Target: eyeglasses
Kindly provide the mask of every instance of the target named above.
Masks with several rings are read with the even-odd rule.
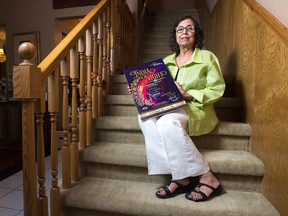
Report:
[[[195,27],[190,25],[189,25],[185,27],[181,26],[180,26],[176,29],[176,33],[183,33],[186,28],[187,32],[195,32]]]

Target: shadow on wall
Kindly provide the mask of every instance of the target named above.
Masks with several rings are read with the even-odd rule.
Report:
[[[235,97],[239,97],[241,102],[240,112],[239,121],[242,122],[246,122],[247,117],[247,113],[246,108],[247,107],[245,97],[246,99],[245,91],[244,93],[243,85],[242,81],[237,79],[237,73],[236,69],[238,68],[237,65],[236,54],[234,51],[230,56],[227,63],[225,68],[224,69],[225,71],[229,71],[229,75],[231,76],[231,81],[232,95],[229,95]]]

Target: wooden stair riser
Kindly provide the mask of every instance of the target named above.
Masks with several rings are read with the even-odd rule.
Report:
[[[147,167],[140,167],[122,166],[106,164],[85,162],[81,164],[81,174],[84,176],[90,176],[99,178],[103,178],[120,180],[141,182],[145,182],[159,184],[159,186],[163,185],[168,184],[172,177],[168,175],[155,175],[151,176],[147,175]],[[249,192],[261,192],[261,185],[262,177],[258,176],[247,176],[233,175],[229,175],[214,173],[221,182],[225,189],[232,190],[244,191]]]
[[[137,110],[135,106],[119,105],[106,105],[104,110],[104,114],[107,116],[137,116]],[[239,109],[233,109],[219,108],[215,108],[215,110],[219,119],[222,121],[238,121],[240,120],[239,115],[240,117]]]
[[[223,150],[237,150],[248,151],[249,137],[251,133],[251,128],[247,124],[241,123],[220,122],[218,126],[213,131],[208,134],[201,136],[197,136],[191,138],[199,148],[207,148]],[[113,117],[103,117],[95,121],[94,138],[94,142],[106,142],[119,143],[140,144],[144,145],[144,138],[141,132],[140,128],[138,124],[137,117]]]
[[[121,79],[122,82],[120,82],[112,83],[111,90],[111,94],[114,95],[127,95],[129,94],[127,90],[127,85],[126,80],[122,80],[122,77]],[[233,90],[232,81],[228,80],[224,82],[226,82],[226,86],[225,90],[224,95],[225,96],[229,97],[233,95]],[[147,55],[150,57],[148,57],[149,59],[144,60],[143,63],[146,62],[151,61],[157,58],[162,58],[163,56],[158,55],[157,57],[156,55],[151,58],[152,55]],[[123,79],[125,79],[124,75],[123,74]],[[228,78],[226,79],[230,79],[232,78]]]
[[[191,137],[196,146],[201,149],[212,149],[227,150],[231,150],[248,151],[248,138],[239,136],[234,137],[232,136],[223,136],[208,135],[201,137]],[[144,145],[144,137],[140,131],[115,130],[109,129],[111,130],[96,130],[94,133],[94,141],[99,142],[124,143]]]

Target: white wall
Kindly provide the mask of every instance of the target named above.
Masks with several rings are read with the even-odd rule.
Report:
[[[288,1],[286,0],[255,0],[259,3],[265,8],[274,16],[281,21],[284,25],[288,26]],[[211,12],[211,8],[213,11],[213,9],[216,4],[218,0],[206,0],[208,6]]]
[[[26,1],[11,0],[7,1],[1,1],[0,14],[0,24],[4,24],[5,26],[7,36],[6,47],[7,62],[6,63],[6,74],[12,74],[13,66],[12,39],[12,35],[19,33],[35,31],[40,31],[40,49],[41,53],[40,56],[42,61],[48,53],[54,48],[55,44],[55,18],[74,17],[82,17],[88,13],[93,7],[93,6],[74,8],[61,9],[53,10],[52,0],[24,0]]]
[[[257,0],[258,4],[259,3],[265,8],[272,14],[282,22],[282,23],[288,27],[288,1],[286,0]]]

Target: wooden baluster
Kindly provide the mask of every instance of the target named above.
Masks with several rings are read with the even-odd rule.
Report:
[[[121,59],[120,52],[120,23],[121,23],[120,19],[119,8],[117,6],[117,2],[115,1],[113,5],[114,9],[113,14],[115,25],[115,29],[114,27],[115,33],[114,31],[115,35],[115,69],[119,75],[120,71],[120,57]]]
[[[126,58],[127,60],[125,66],[126,68],[129,64],[129,57],[132,63],[133,59],[132,57],[131,59],[130,50],[130,40],[131,32],[128,33],[130,34],[125,35],[124,40],[125,40],[124,44],[125,42],[126,52]],[[128,20],[125,20],[125,32],[128,31],[132,31],[131,27],[130,29],[130,24]]]
[[[58,184],[58,145],[56,132],[57,130],[56,122],[57,122],[56,94],[55,75],[56,77],[55,72],[53,74],[48,77],[48,110],[50,114],[51,130],[51,168],[52,182],[52,186],[50,190],[50,204],[51,216],[59,216],[60,214],[60,190]]]
[[[78,105],[77,101],[77,78],[78,80],[77,66],[76,47],[74,47],[74,48],[70,50],[70,76],[72,84],[72,106],[71,104],[72,111],[71,132],[72,133],[71,138],[72,136],[71,145],[71,175],[72,181],[75,181],[79,180],[79,153],[78,140],[79,142],[78,135],[78,131],[77,127],[78,121],[78,114],[77,109]]]
[[[131,32],[128,33],[130,34],[127,34],[126,38],[127,54],[127,61],[130,57],[131,61],[132,63],[133,61],[133,56],[131,56],[131,52],[132,50],[130,49],[131,41],[131,37],[132,33],[131,22],[130,24],[129,20],[126,21],[127,25],[126,30]],[[127,67],[129,65],[129,61],[126,62],[128,63],[124,66]]]
[[[111,23],[111,58],[111,73],[113,74],[117,74],[116,67],[116,63],[115,54],[117,50],[116,47],[116,32],[117,34],[116,27],[117,23],[116,16],[116,10],[114,1],[111,1],[111,13],[110,11],[111,20],[110,25]]]
[[[127,19],[127,31],[129,31],[129,34],[127,34],[126,42],[127,44],[127,54],[129,59],[129,57],[131,58],[131,62],[133,62],[134,56],[134,55],[131,55],[132,51],[131,47],[132,45],[132,40],[131,42],[132,38],[133,30],[131,20],[129,19]],[[128,14],[127,17],[128,18],[129,18]],[[128,64],[130,63],[128,62],[127,62]],[[132,58],[130,57],[132,56]],[[127,64],[126,66],[128,66]]]
[[[107,72],[106,81],[106,94],[110,94],[111,92],[111,27],[110,20],[111,22],[110,11],[110,7],[107,7],[107,8],[106,12],[107,10],[106,27],[107,44],[106,53],[106,74]]]
[[[123,55],[123,61],[121,61],[121,64],[120,69],[123,69],[125,67],[127,59],[126,57],[126,53],[124,41],[125,33],[125,24],[122,11],[120,11],[121,15],[120,13],[121,19],[120,18],[121,22],[121,26],[120,37],[120,42],[121,52]]]
[[[93,69],[92,72],[93,76],[92,83],[92,115],[93,119],[97,118],[98,116],[98,100],[97,89],[98,91],[97,82],[97,72],[98,64],[97,60],[98,56],[98,52],[97,33],[97,26],[95,22],[93,24],[93,38],[92,36],[93,44],[93,60],[92,65]]]
[[[103,98],[103,95],[106,94],[107,80],[106,66],[106,62],[107,56],[106,57],[107,51],[107,40],[106,23],[106,10],[105,10],[102,15],[103,15],[102,24],[102,67],[101,72],[102,78],[99,86],[100,88],[101,98]],[[104,101],[101,101],[101,109],[103,110],[102,102]],[[102,112],[101,112],[102,114],[104,113]]]
[[[133,59],[131,55],[130,56],[129,44],[130,46],[129,39],[131,35],[131,32],[128,31],[132,31],[132,28],[131,30],[130,25],[127,14],[126,15],[125,14],[126,18],[126,19],[124,19],[124,24],[125,28],[124,32],[129,32],[126,36],[124,33],[124,41],[126,49],[126,62],[125,67],[127,67],[129,65],[130,61],[131,61],[132,63]],[[129,58],[130,60],[129,62]]]
[[[23,181],[24,215],[27,216],[38,216],[37,203],[37,181],[36,177],[35,134],[35,130],[34,126],[35,124],[34,113],[35,99],[41,99],[41,93],[39,90],[41,87],[41,73],[39,68],[32,64],[32,61],[31,61],[36,54],[36,48],[32,43],[26,42],[20,45],[18,49],[19,54],[23,61],[19,66],[13,66],[13,98],[18,99],[24,99],[22,102],[22,155]]]
[[[122,25],[121,32],[121,45],[122,49],[121,50],[123,53],[123,59],[121,67],[121,69],[126,67],[127,59],[127,49],[125,41],[126,33],[126,25],[124,17],[123,10],[121,10],[121,27]]]
[[[117,55],[118,63],[118,68],[117,68],[120,72],[123,67],[122,66],[122,62],[124,61],[125,57],[124,53],[122,49],[122,33],[121,35],[122,31],[122,17],[119,11],[118,12],[118,16],[119,22],[118,27],[119,25],[119,30],[117,36],[117,42],[118,48],[117,46],[118,52],[118,57]]]
[[[43,129],[45,106],[45,88],[41,86],[41,96],[42,94],[41,100],[36,103],[36,109],[35,107],[36,115],[36,127],[37,133],[36,137],[37,143],[37,161],[38,183],[39,185],[38,190],[38,215],[48,216],[48,199],[46,195],[45,180],[46,182],[45,173],[45,155],[44,140]]]
[[[136,54],[136,52],[134,48],[134,47],[138,45],[135,44],[135,37],[136,35],[135,30],[135,26],[134,21],[132,21],[131,32],[130,41],[131,39],[130,46],[130,51],[131,49],[130,55],[132,55],[134,57],[132,63],[134,65],[138,59],[138,54]]]
[[[85,148],[86,146],[86,114],[85,93],[85,69],[84,71],[85,65],[85,61],[84,44],[84,40],[82,37],[79,41],[78,45],[80,64],[80,92],[80,100],[79,119],[79,134],[80,146],[81,148]]]
[[[107,18],[106,9],[103,13],[102,27],[103,29],[102,34],[103,34],[102,38],[103,36],[103,50],[102,55],[103,53],[102,60],[102,80],[105,82],[102,84],[103,93],[107,92],[105,87],[103,84],[107,82],[106,64],[107,62],[107,33],[106,26]]]
[[[102,62],[103,54],[103,30],[102,19],[102,15],[98,17],[98,45],[99,49],[98,53],[98,74],[97,78],[98,86],[98,116],[102,116],[102,113],[103,93],[102,70],[103,60]]]
[[[135,37],[136,39],[136,30],[135,32],[136,27],[135,22],[136,18],[135,18],[136,16],[135,14],[134,19],[131,19],[131,25],[130,29],[131,27],[130,42],[131,40],[130,44],[130,48],[131,52],[130,53],[130,57],[132,54],[133,58],[132,64],[134,65],[138,59],[139,56],[140,55],[136,54],[135,48],[133,47],[137,46],[135,42],[136,42]]]
[[[63,92],[62,99],[62,122],[63,136],[62,157],[62,186],[65,190],[71,186],[71,150],[68,135],[69,137],[69,115],[68,94],[68,80],[69,80],[67,64],[67,59],[65,58],[61,61],[60,66],[60,70],[62,81],[62,88]]]
[[[92,142],[92,96],[92,34],[91,29],[87,29],[89,30],[86,30],[86,59],[87,65],[86,63],[87,68],[86,75],[87,75],[86,82],[86,144],[91,146]]]

